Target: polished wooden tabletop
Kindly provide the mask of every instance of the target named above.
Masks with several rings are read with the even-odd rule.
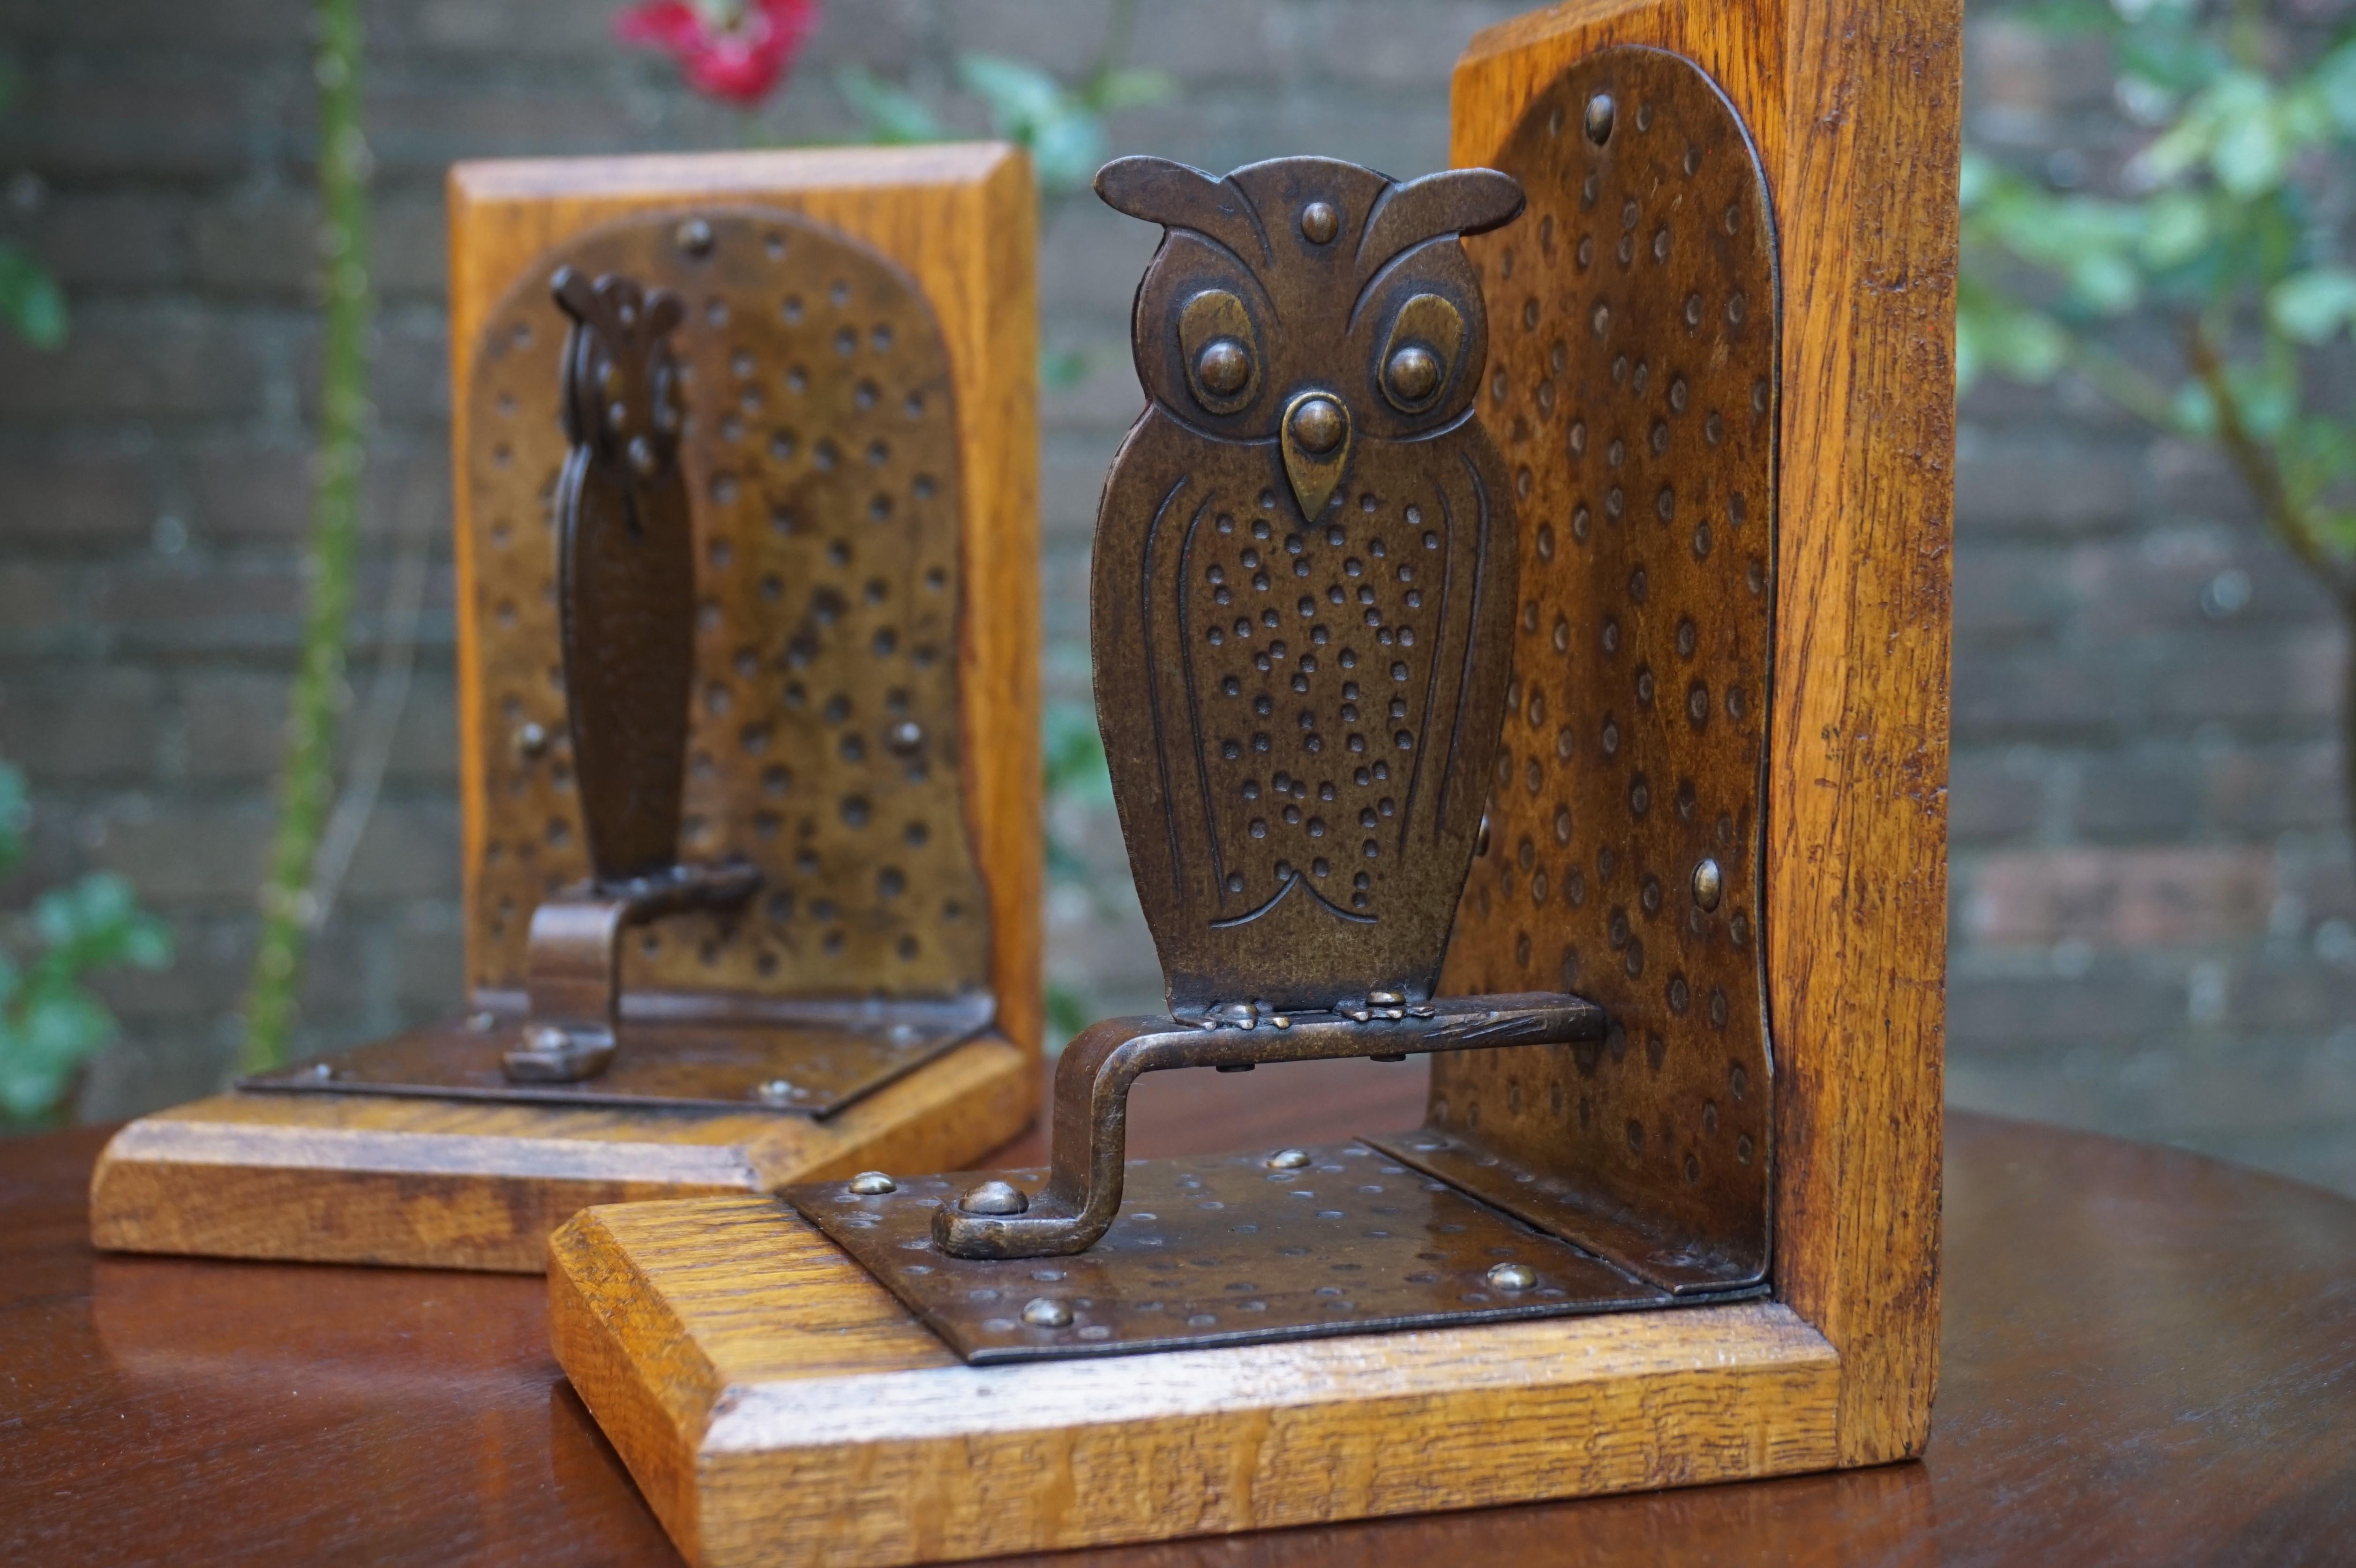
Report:
[[[2356,1562],[2356,1200],[2179,1153],[1959,1114],[1949,1120],[1943,1377],[1927,1459],[1869,1471],[1179,1543],[1095,1554],[1123,1568],[1167,1565],[1709,1563],[2278,1563]],[[100,1256],[86,1246],[82,1189],[102,1133],[82,1131],[0,1144],[0,1561],[49,1563],[671,1563],[677,1557],[546,1349],[539,1280],[452,1273]],[[1136,1153],[1229,1149],[1412,1123],[1419,1111],[1420,1069],[1350,1061],[1237,1076],[1171,1074],[1141,1081],[1132,1127]],[[1035,1162],[1036,1139],[1010,1153]]]

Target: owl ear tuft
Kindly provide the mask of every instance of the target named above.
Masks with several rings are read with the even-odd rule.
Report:
[[[1215,222],[1221,205],[1221,182],[1205,172],[1169,159],[1133,155],[1111,161],[1099,169],[1094,183],[1098,194],[1108,205],[1125,214],[1170,228],[1207,229]]]
[[[1405,250],[1441,235],[1478,233],[1502,226],[1520,214],[1526,199],[1519,181],[1510,175],[1485,167],[1442,171],[1390,188],[1369,221],[1360,247],[1360,256],[1368,266],[1377,267]]]
[[[1460,234],[1475,234],[1497,228],[1519,216],[1526,202],[1521,183],[1513,176],[1494,169],[1478,167],[1440,172],[1414,182],[1418,186],[1431,185],[1439,187],[1451,209],[1451,228]]]

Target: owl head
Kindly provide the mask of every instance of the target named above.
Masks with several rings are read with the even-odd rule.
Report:
[[[1485,356],[1485,318],[1476,276],[1457,239],[1509,222],[1525,204],[1519,182],[1494,169],[1456,169],[1402,183],[1355,164],[1317,157],[1288,157],[1245,166],[1223,178],[1164,159],[1132,156],[1105,166],[1095,188],[1117,210],[1165,226],[1165,239],[1141,280],[1132,318],[1137,370],[1152,402],[1212,438],[1280,444],[1304,517],[1318,517],[1340,481],[1355,442],[1412,439],[1454,424],[1472,403]]]

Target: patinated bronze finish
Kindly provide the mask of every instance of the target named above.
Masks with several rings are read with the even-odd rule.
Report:
[[[1479,292],[1455,236],[1508,221],[1523,204],[1515,182],[1486,170],[1452,171],[1406,183],[1333,159],[1277,159],[1218,179],[1163,159],[1122,158],[1097,182],[1107,202],[1167,231],[1138,295],[1132,344],[1151,403],[1119,454],[1102,501],[1092,572],[1091,623],[1098,713],[1137,887],[1164,968],[1173,1015],[1185,1018],[1233,1001],[1316,1010],[1377,990],[1421,1001],[1431,996],[1477,825],[1503,689],[1512,603],[1515,541],[1507,473],[1472,412],[1487,337]],[[1407,351],[1421,397],[1403,403],[1385,378]]]
[[[1585,256],[1593,277],[1495,264],[1486,303],[1505,302],[1493,368],[1483,289],[1454,237],[1499,225],[1521,206],[1515,180],[1474,170],[1400,185],[1354,166],[1304,158],[1252,166],[1221,180],[1155,160],[1122,159],[1098,177],[1108,201],[1168,230],[1138,296],[1134,346],[1151,403],[1121,449],[1099,512],[1092,599],[1098,709],[1133,870],[1166,974],[1172,1018],[1109,1020],[1079,1036],[1059,1064],[1050,1175],[795,1189],[793,1202],[975,1362],[1468,1321],[1499,1314],[1440,1240],[1467,1211],[1578,1262],[1543,1312],[1724,1299],[1764,1289],[1765,1038],[1754,927],[1767,595],[1740,563],[1769,547],[1776,293],[1763,188],[1740,126],[1704,77],[1678,59],[1612,50],[1573,75],[1578,102],[1543,105],[1521,144],[1542,216],[1491,241],[1483,253]],[[1333,1309],[1314,1300],[1339,1262],[1293,1241],[1290,1197],[1229,1162],[1123,1164],[1126,1094],[1141,1070],[1434,1052],[1431,1123],[1341,1155],[1419,1173],[1433,1211],[1368,1234],[1426,1262],[1414,1304]],[[1628,1178],[1589,1183],[1581,1140],[1596,1113],[1559,1079],[1645,1047],[1623,1077],[1661,1070],[1672,1030],[1685,1057],[1727,1049],[1730,1176],[1679,1144]],[[1574,800],[1598,859],[1592,893],[1618,967],[1533,969],[1531,932],[1590,902],[1581,871],[1531,886],[1537,827],[1570,844]],[[1178,1285],[1158,1213],[1215,1210],[1222,1236],[1186,1239],[1268,1317],[1242,1322]],[[1031,1278],[1071,1285],[1014,1311],[1022,1259],[1071,1258]],[[1540,725],[1580,793],[1511,746]],[[1591,504],[1537,490],[1538,468],[1591,484]],[[1473,950],[1434,998],[1452,918]],[[1476,851],[1487,876],[1457,906]],[[1502,456],[1482,417],[1512,421]],[[1531,412],[1507,400],[1532,373]]]
[[[1452,1056],[1435,1064],[1428,1137],[1386,1144],[1391,1152],[1645,1275],[1714,1287],[1764,1276],[1768,1258],[1772,1069],[1761,921],[1775,516],[1780,300],[1772,217],[1760,162],[1734,110],[1694,64],[1658,49],[1615,47],[1580,62],[1528,110],[1503,160],[1531,191],[1532,209],[1511,232],[1470,246],[1495,324],[1482,417],[1498,436],[1520,506],[1521,568],[1506,718],[1491,779],[1488,851],[1474,862],[1458,916],[1446,989],[1474,993],[1549,985],[1593,998],[1612,1019],[1607,1039],[1555,1049]],[[1497,1185],[1467,1161],[1483,1154],[1540,1181]]]
[[[958,476],[946,346],[922,295],[893,263],[841,234],[782,211],[732,209],[632,218],[560,246],[490,314],[476,368],[466,481],[474,489],[473,657],[480,673],[480,841],[470,844],[468,951],[477,1014],[336,1058],[247,1080],[255,1089],[641,1103],[730,1104],[825,1115],[962,1040],[989,1022],[989,922],[958,784]]]
[[[988,987],[991,922],[960,797],[958,641],[964,588],[958,541],[961,483],[947,341],[918,285],[893,262],[836,230],[780,210],[736,207],[652,213],[599,228],[562,245],[487,317],[473,381],[465,482],[472,489],[475,657],[484,694],[470,757],[482,812],[467,888],[468,980],[477,1007],[523,1011],[530,916],[550,894],[592,876],[583,784],[559,672],[558,552],[552,501],[569,455],[562,427],[547,414],[563,360],[567,321],[548,293],[548,272],[626,275],[681,298],[685,317],[669,339],[684,413],[676,464],[692,510],[691,691],[677,719],[687,726],[677,854],[710,865],[741,860],[761,873],[762,890],[741,912],[680,911],[624,941],[624,986],[633,994],[948,998]]]
[[[1248,1018],[1205,1029],[1155,1016],[1102,1021],[1072,1040],[1057,1061],[1051,1179],[1033,1195],[1016,1188],[1022,1207],[1011,1212],[980,1212],[961,1204],[944,1205],[934,1214],[933,1237],[943,1251],[965,1257],[1037,1257],[1083,1252],[1103,1237],[1123,1202],[1127,1099],[1135,1079],[1143,1072],[1198,1067],[1248,1069],[1261,1064],[1372,1056],[1387,1058],[1601,1037],[1607,1024],[1601,1011],[1572,996],[1521,995],[1448,999],[1361,1019],[1327,1013]]]
[[[689,499],[677,456],[684,418],[669,338],[685,314],[680,296],[612,274],[594,279],[563,265],[551,278],[551,294],[570,319],[557,400],[569,450],[557,482],[558,601],[566,709],[592,876],[544,900],[532,913],[527,949],[528,1014],[501,1063],[507,1078],[520,1082],[573,1082],[604,1072],[616,1051],[623,930],[683,908],[740,906],[760,885],[750,865],[688,865],[677,860],[693,656],[694,565]]]
[[[894,1182],[889,1192],[860,1193],[849,1182],[797,1189],[795,1200],[846,1252],[892,1284],[922,1321],[970,1363],[982,1365],[1426,1327],[1668,1305],[1671,1296],[1359,1144],[1142,1162],[1132,1170],[1119,1224],[1087,1251],[1051,1260],[974,1260],[942,1254],[926,1247],[929,1217],[954,1204],[975,1176],[928,1176]],[[1030,1186],[1039,1171],[1001,1173]]]
[[[290,1092],[360,1093],[611,1108],[690,1108],[785,1112],[825,1119],[970,1038],[993,1022],[993,1000],[982,992],[945,1002],[717,998],[700,1006],[676,993],[625,993],[616,1049],[604,1070],[585,1079],[517,1080],[502,1060],[515,1032],[515,1020],[487,1013],[440,1023],[322,1060],[302,1063],[243,1080],[243,1089]]]

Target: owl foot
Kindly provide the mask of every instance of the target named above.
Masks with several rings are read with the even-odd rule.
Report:
[[[1272,1028],[1281,1031],[1290,1028],[1291,1019],[1265,1001],[1255,1000],[1248,1002],[1233,1002],[1210,1004],[1200,1015],[1189,1020],[1195,1027],[1207,1030],[1229,1027],[1253,1029],[1265,1021]]]
[[[1435,1016],[1436,1009],[1430,1002],[1409,1003],[1402,992],[1375,989],[1363,997],[1346,997],[1332,1004],[1331,1012],[1361,1024],[1376,1020],[1400,1021],[1410,1015],[1419,1018]]]

